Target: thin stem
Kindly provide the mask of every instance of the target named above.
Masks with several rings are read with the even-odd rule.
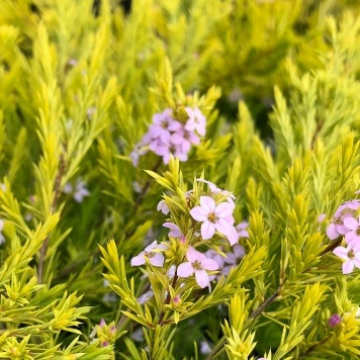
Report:
[[[172,289],[173,288],[175,287],[178,279],[177,273],[176,271],[171,285]],[[165,312],[163,308],[159,318],[159,322],[157,322],[161,325],[163,323],[163,319],[165,315]],[[171,295],[169,290],[164,304],[164,305],[168,305],[169,304],[171,300]]]
[[[308,355],[310,353],[317,347],[320,345],[321,345],[327,342],[331,337],[332,336],[328,336],[328,337],[317,343],[311,346],[303,353],[299,355],[299,358],[304,355]]]
[[[65,164],[64,159],[62,154],[60,155],[59,168],[58,173],[55,180],[54,190],[54,194],[51,205],[51,212],[52,214],[56,211],[57,203],[61,193],[61,181],[65,171]],[[43,279],[44,265],[45,260],[49,242],[49,236],[47,236],[40,250],[40,255],[38,271],[38,283],[42,283]]]

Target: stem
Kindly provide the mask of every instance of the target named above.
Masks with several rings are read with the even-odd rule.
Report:
[[[313,149],[315,144],[315,142],[318,136],[324,125],[325,121],[325,119],[322,120],[318,123],[314,134],[311,142],[311,149]]]
[[[331,337],[330,336],[317,343],[311,346],[303,353],[299,355],[299,358],[304,355],[306,355],[310,353],[317,347],[320,345],[321,345],[327,342]]]
[[[55,212],[58,200],[60,196],[61,190],[61,181],[65,171],[65,164],[64,159],[62,154],[60,155],[59,168],[58,173],[55,179],[54,192],[53,201],[52,199],[51,208],[51,215]],[[49,242],[49,236],[47,236],[40,250],[40,255],[38,271],[38,283],[42,283],[43,279],[44,265],[45,260]]]
[[[158,324],[162,325],[161,324],[163,323],[163,319],[165,315],[164,309],[163,308],[159,318]],[[171,286],[173,289],[176,285],[176,283],[178,279],[177,273],[176,271],[171,285]],[[170,291],[169,290],[164,304],[164,305],[168,305],[170,303],[171,297]]]
[[[339,246],[342,241],[342,238],[340,238],[338,239],[334,242],[325,248],[320,254],[321,255],[323,255],[328,252],[333,250],[338,246]]]

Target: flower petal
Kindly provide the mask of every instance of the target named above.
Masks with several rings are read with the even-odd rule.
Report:
[[[207,258],[201,261],[201,267],[206,270],[218,270],[219,267],[216,261],[215,261],[211,259]]]
[[[347,274],[351,273],[354,269],[354,263],[353,261],[349,259],[348,261],[344,262],[342,266],[343,274]]]
[[[216,203],[215,203],[214,199],[208,196],[201,196],[200,199],[200,203],[201,207],[208,211],[209,212],[214,212],[216,207]]]
[[[208,212],[203,208],[199,206],[197,206],[190,210],[190,213],[193,218],[197,221],[198,221],[202,222],[207,220]]]
[[[202,223],[201,228],[201,235],[203,239],[204,240],[205,240],[209,239],[213,237],[215,232],[215,224],[212,223],[208,221],[206,221]]]
[[[331,223],[327,228],[326,232],[329,239],[332,240],[337,239],[335,238],[339,237],[339,233],[338,232],[335,224]]]
[[[348,257],[348,250],[344,247],[338,246],[340,247],[335,248],[333,252],[334,254],[342,259],[347,259]]]
[[[154,249],[157,245],[158,244],[156,240],[155,239],[152,243],[145,248],[145,251],[149,252]]]
[[[345,217],[343,221],[344,224],[348,229],[352,230],[356,230],[359,226],[359,224],[357,220],[352,217]]]
[[[139,266],[145,264],[144,252],[141,252],[140,254],[136,256],[131,259],[131,266]]]
[[[222,202],[216,206],[215,212],[218,217],[223,218],[227,217],[232,215],[234,208],[229,202]]]
[[[199,252],[195,250],[192,246],[189,246],[186,254],[187,260],[192,263],[198,260],[198,256]]]
[[[206,271],[204,270],[199,270],[195,271],[195,278],[198,285],[202,288],[204,288],[209,285],[209,277]]]
[[[163,267],[164,261],[164,255],[159,253],[156,253],[151,259],[150,257],[150,262],[153,266],[158,267]]]
[[[187,277],[191,276],[194,272],[195,271],[190,262],[187,262],[180,264],[177,269],[177,275],[180,277]]]

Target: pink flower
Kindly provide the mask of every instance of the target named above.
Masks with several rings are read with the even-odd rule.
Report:
[[[176,224],[169,222],[167,222],[163,224],[163,226],[170,229],[169,235],[173,237],[179,237],[183,236],[183,235],[179,228]]]
[[[189,117],[189,118],[185,126],[185,130],[192,131],[196,130],[200,136],[204,136],[206,132],[206,119],[205,117],[198,108],[191,109],[190,107],[186,107],[186,111]]]
[[[170,211],[165,201],[166,200],[162,200],[158,203],[157,210],[162,212],[165,215],[167,215]]]
[[[230,236],[234,227],[225,219],[230,216],[231,216],[234,209],[233,205],[227,202],[223,202],[217,205],[212,197],[206,196],[200,196],[200,206],[195,207],[189,211],[191,215],[196,221],[202,222],[201,229],[201,234],[203,239],[206,240],[212,238],[214,235],[216,230],[222,234],[226,236]]]
[[[351,273],[354,269],[354,267],[360,268],[360,244],[356,244],[353,242],[349,244],[348,244],[347,248],[340,246],[334,249],[333,253],[340,258],[344,260],[342,267],[343,274],[347,274]]]
[[[172,118],[172,112],[169,108],[160,113],[153,115],[153,124],[148,131],[153,139],[157,138],[164,143],[169,143],[171,136],[171,131],[175,131],[179,130],[182,126],[180,123]]]
[[[334,314],[329,318],[328,323],[328,324],[330,327],[334,327],[336,326],[341,322],[341,318],[339,314]]]
[[[319,215],[317,219],[318,222],[321,223],[325,220],[326,216],[326,215],[327,214],[323,213]]]
[[[341,205],[339,207],[336,211],[332,220],[332,221],[327,228],[326,232],[329,239],[333,240],[337,238],[342,235],[346,235],[349,230],[344,224],[344,219],[348,217],[354,217],[356,212],[360,207],[360,200],[352,200],[348,201]]]
[[[146,247],[144,251],[143,251],[138,255],[132,258],[131,261],[131,266],[137,266],[144,265],[147,261],[147,259],[150,263],[150,264],[156,267],[163,267],[164,261],[164,255],[160,253],[152,251],[154,250],[167,248],[166,247],[160,244],[158,244],[156,240],[153,243]]]
[[[345,235],[345,239],[347,243],[354,241],[358,243],[360,243],[360,217],[358,220],[352,217],[345,217],[343,221],[344,225],[350,230]]]
[[[235,227],[237,231],[239,238],[249,238],[249,234],[247,230],[246,230],[249,224],[247,221],[244,221],[240,223]]]
[[[197,251],[192,247],[190,246],[187,251],[186,255],[188,262],[180,264],[177,270],[177,276],[187,278],[195,273],[195,278],[198,285],[203,288],[209,285],[209,277],[206,271],[207,270],[213,271],[218,269],[218,264],[213,260],[208,258],[203,254]]]
[[[192,144],[196,144],[196,145],[200,143],[200,140],[198,136],[193,132],[180,129],[178,132],[174,133],[171,137],[171,142],[178,147],[179,147],[180,152],[184,153],[188,153],[190,151]]]
[[[232,193],[226,190],[221,189],[217,187],[217,185],[211,182],[201,178],[197,178],[199,179],[195,179],[199,182],[206,183],[209,187],[211,192],[214,193],[218,193],[226,195],[228,195],[231,200],[235,200],[236,198]],[[233,204],[233,201],[232,202]]]
[[[144,146],[141,144],[136,144],[133,151],[131,152],[129,156],[130,156],[132,162],[135,167],[138,166],[140,156],[145,155],[147,151],[142,148]]]

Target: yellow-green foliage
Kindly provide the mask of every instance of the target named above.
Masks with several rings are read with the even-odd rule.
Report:
[[[0,327],[0,358],[11,359],[208,359],[358,359],[360,355],[360,276],[358,270],[348,277],[341,274],[341,261],[332,254],[333,245],[326,236],[326,228],[339,204],[357,197],[360,186],[359,167],[360,113],[360,9],[357,1],[275,0],[133,0],[128,15],[117,0],[0,0]],[[199,230],[189,214],[189,206],[196,206],[206,186],[193,179],[203,177],[236,195],[235,221],[249,220],[249,239],[241,240],[247,255],[224,277],[213,283],[211,291],[199,289],[193,277],[182,285],[170,279],[166,271],[184,261],[186,248],[161,226],[166,217],[155,209],[163,198],[175,221],[189,239]],[[166,167],[153,152],[142,156],[137,167],[131,163],[130,153],[146,132],[154,114],[170,107],[181,119],[185,106],[198,107],[207,118],[207,132],[200,144],[193,147],[186,163],[172,158]],[[148,265],[141,268],[130,267],[130,260],[155,239],[167,242],[164,270]],[[197,242],[224,255],[220,242]],[[335,312],[341,315],[341,323],[332,329],[327,322]],[[86,186],[83,202],[76,201],[76,187]],[[138,300],[152,288],[154,295],[144,305]],[[323,223],[318,223],[319,214],[326,214]],[[204,340],[212,348],[204,352]],[[192,189],[192,197],[185,196]]]

